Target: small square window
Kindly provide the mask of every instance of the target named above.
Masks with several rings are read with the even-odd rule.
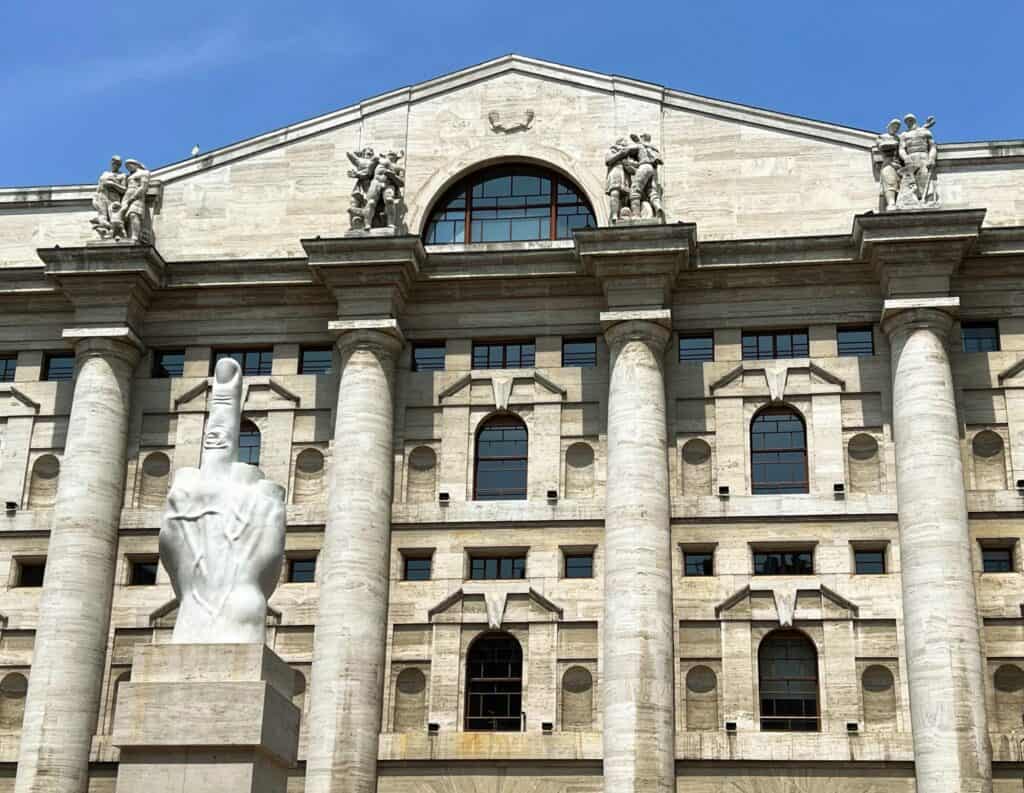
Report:
[[[710,333],[683,335],[679,337],[679,362],[709,362],[714,361],[714,336]]]
[[[158,565],[157,559],[135,559],[130,561],[129,578],[129,586],[151,586],[156,584]]]
[[[684,577],[702,577],[714,575],[713,564],[713,553],[709,552],[686,552],[684,555]]]
[[[444,371],[446,362],[446,347],[444,343],[418,343],[413,346],[412,357],[412,371],[418,372],[433,371]]]
[[[871,325],[859,327],[839,328],[837,332],[838,355],[853,357],[870,356],[874,355],[874,338],[873,329]]]
[[[153,365],[152,376],[155,378],[163,378],[182,377],[184,368],[185,352],[182,350],[156,350],[153,356]]]
[[[562,347],[562,367],[575,367],[588,368],[597,366],[596,339],[590,338],[586,339],[564,340]]]
[[[0,382],[14,382],[17,363],[17,356],[13,355],[0,355]]]
[[[754,575],[808,575],[813,574],[813,551],[782,551],[754,552]]]
[[[211,376],[213,375],[216,363],[224,358],[230,357],[240,364],[243,376],[260,376],[272,374],[273,351],[269,349],[256,349],[254,350],[222,350],[215,352],[211,367]]]
[[[403,564],[404,568],[403,573],[403,580],[410,581],[423,581],[431,579],[432,567],[432,557],[405,557]]]
[[[315,581],[316,561],[316,557],[303,557],[301,558],[289,558],[287,565],[287,583],[312,583]]]
[[[25,559],[23,560],[17,560],[17,582],[14,586],[28,588],[38,588],[43,586],[46,562],[45,559]]]
[[[961,326],[961,331],[963,347],[963,351],[968,353],[977,352],[994,352],[1000,350],[1000,343],[998,322],[963,322]]]
[[[75,356],[71,353],[54,353],[45,355],[44,372],[43,379],[47,381],[68,381],[72,380],[74,376]]]
[[[1013,561],[1013,547],[982,547],[983,572],[988,573],[1009,573],[1014,572]]]
[[[310,347],[301,349],[299,372],[300,374],[323,375],[331,373],[333,362],[333,350],[329,347]]]
[[[566,553],[564,557],[565,562],[564,567],[564,578],[594,578],[593,563],[593,553]]]
[[[882,549],[854,549],[855,572],[859,575],[886,574],[885,551]]]

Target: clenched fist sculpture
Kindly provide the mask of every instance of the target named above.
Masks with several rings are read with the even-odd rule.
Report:
[[[169,493],[159,537],[159,550],[179,603],[172,643],[261,643],[265,642],[267,601],[278,583],[284,555],[286,517],[283,487],[264,479],[257,466],[236,462],[241,415],[242,377],[238,362],[226,357],[216,364],[207,428],[203,440],[201,467],[178,469]]]

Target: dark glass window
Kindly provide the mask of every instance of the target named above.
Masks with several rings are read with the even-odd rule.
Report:
[[[17,586],[22,587],[42,587],[45,573],[45,559],[38,559],[34,560],[20,560],[17,562],[18,568],[18,575]]]
[[[525,579],[526,557],[522,556],[474,556],[470,558],[470,578],[486,580],[511,579]]]
[[[564,577],[568,578],[593,578],[593,553],[565,553]]]
[[[713,576],[713,554],[710,552],[686,552],[684,555],[684,576],[689,577],[694,577]]]
[[[417,372],[428,371],[445,371],[446,357],[446,347],[444,343],[423,343],[414,345],[412,356],[412,370]]]
[[[1010,547],[985,547],[982,549],[983,569],[984,573],[1006,573],[1013,572],[1013,549]]]
[[[763,639],[758,653],[761,729],[765,731],[818,731],[819,725],[817,651],[807,637],[796,631],[777,631]]]
[[[316,561],[316,557],[288,558],[287,569],[287,581],[290,583],[312,583],[315,581]]]
[[[329,347],[310,347],[301,349],[299,374],[323,375],[331,373],[333,362],[333,349]]]
[[[492,167],[472,174],[454,185],[432,210],[424,237],[425,244],[477,243],[563,239],[570,239],[576,229],[596,226],[595,218],[585,198],[564,178],[550,171],[526,165]]]
[[[229,357],[239,363],[244,376],[270,375],[272,373],[273,351],[268,349],[260,350],[221,350],[216,352],[211,367],[211,376],[217,361]]]
[[[775,359],[808,357],[809,353],[808,333],[806,329],[755,333],[744,332],[742,336],[742,358],[747,359]]]
[[[714,338],[712,333],[680,336],[679,341],[679,362],[685,362],[690,361],[709,362],[714,360]]]
[[[184,350],[156,350],[153,356],[153,363],[152,376],[155,378],[162,378],[181,377],[183,374],[185,355]]]
[[[998,322],[964,322],[961,326],[961,332],[964,352],[992,352],[1000,350],[1000,344]]]
[[[756,415],[751,425],[751,454],[752,494],[777,494],[808,493],[808,485],[806,432],[803,420],[795,411],[787,408],[768,408]]]
[[[754,575],[808,575],[813,574],[813,552],[809,550],[803,551],[770,551],[754,553]]]
[[[527,468],[528,446],[527,428],[521,420],[511,416],[498,416],[486,422],[477,435],[475,477],[475,500],[510,500],[525,499],[527,495]]]
[[[73,353],[55,353],[45,355],[44,372],[43,379],[49,381],[65,381],[72,380],[74,376],[74,371],[75,357]]]
[[[17,356],[11,355],[0,355],[0,382],[13,382],[15,378],[16,367],[17,363]]]
[[[238,440],[239,450],[238,461],[252,465],[258,465],[260,460],[261,438],[259,430],[251,421],[243,420],[240,426],[239,436]]]
[[[532,368],[535,364],[535,341],[517,342],[473,343],[473,369]]]
[[[432,569],[432,559],[429,557],[404,557],[404,569],[403,576],[404,580],[413,581],[430,580]]]
[[[562,347],[562,367],[595,367],[597,362],[596,339],[591,338],[587,339],[564,340]]]
[[[466,731],[522,731],[522,650],[517,640],[508,634],[485,634],[472,644],[467,655],[465,727]]]
[[[146,560],[131,560],[129,574],[129,586],[151,586],[156,584],[158,565],[157,559],[148,559]]]
[[[885,555],[884,550],[878,549],[871,550],[855,549],[854,553],[855,559],[855,570],[856,574],[886,574]]]
[[[841,328],[837,329],[838,356],[869,356],[874,355],[874,344],[873,329],[871,325],[859,327]]]

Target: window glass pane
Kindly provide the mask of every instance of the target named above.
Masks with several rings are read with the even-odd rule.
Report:
[[[471,557],[470,564],[470,578],[475,579],[491,580],[514,579],[521,579],[525,577],[525,570],[526,560],[525,556],[499,556],[495,557]]]
[[[13,355],[0,356],[0,382],[13,382],[15,377],[17,357]]]
[[[288,577],[287,579],[289,583],[311,583],[315,582],[316,558],[296,558],[288,560]]]
[[[767,409],[756,416],[751,426],[751,453],[752,489],[753,494],[780,493],[808,493],[806,436],[803,423],[790,409]]]
[[[562,352],[562,367],[596,367],[596,339],[581,339],[563,341]]]
[[[873,337],[873,330],[871,326],[853,328],[839,328],[837,334],[838,355],[843,356],[870,356],[874,354]]]
[[[522,727],[522,651],[518,642],[506,633],[481,637],[471,646],[467,659],[466,676],[467,684],[465,729],[472,731],[480,730],[495,731],[520,731]]]
[[[413,347],[412,366],[412,371],[443,371],[445,367],[446,346],[442,344],[418,344]],[[477,351],[474,350],[474,358]],[[474,364],[474,368],[479,368]]]
[[[216,362],[226,357],[230,357],[240,364],[243,376],[263,376],[272,374],[273,350],[219,350],[215,354],[213,363],[211,367],[211,377],[215,368]]]
[[[136,560],[131,562],[129,581],[129,585],[134,586],[148,586],[155,585],[157,576],[158,562],[154,560]]]
[[[987,573],[1006,573],[1013,572],[1013,549],[1008,547],[1002,548],[982,548],[983,564],[983,571]]]
[[[754,552],[754,575],[808,575],[813,574],[813,555],[811,551],[773,551],[769,552]]]
[[[593,578],[593,558],[592,554],[566,554],[565,559],[565,578]]]
[[[153,378],[162,378],[179,377],[183,375],[184,360],[185,354],[183,350],[176,350],[172,351],[164,350],[159,350],[154,353],[153,364]]]
[[[252,465],[258,465],[260,458],[261,437],[258,429],[249,421],[243,421],[240,428],[239,437],[239,448],[238,461]]]
[[[694,553],[688,552],[684,554],[684,574],[686,577],[699,576],[713,576],[713,554],[709,552],[698,552]]]
[[[742,354],[744,359],[762,359],[804,357],[809,357],[809,345],[808,334],[806,330],[782,331],[767,333],[744,333],[742,337]]]
[[[1000,350],[998,322],[970,322],[962,324],[961,329],[964,352],[994,352]]]
[[[407,557],[404,561],[404,579],[411,581],[429,580],[431,577],[432,558]]]
[[[73,379],[75,358],[74,354],[68,354],[61,353],[47,355],[43,379],[49,381],[68,381]]]
[[[333,350],[329,347],[320,347],[318,348],[303,348],[301,352],[300,368],[299,370],[300,374],[306,374],[321,375],[330,373],[332,368],[333,360]]]
[[[679,361],[698,361],[705,362],[714,360],[714,340],[712,334],[680,336],[679,340]]]
[[[883,574],[886,572],[885,567],[885,552],[882,550],[855,550],[855,569],[857,574]]]

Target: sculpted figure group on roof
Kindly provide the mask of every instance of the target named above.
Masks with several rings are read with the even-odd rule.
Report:
[[[146,202],[151,175],[142,163],[130,158],[123,162],[128,173],[121,172],[122,159],[117,155],[111,157],[110,169],[101,174],[91,203],[97,214],[90,221],[94,229],[101,239],[117,241],[123,238],[135,243],[151,242],[148,206]]]
[[[662,199],[663,192],[658,169],[663,163],[659,149],[652,143],[650,133],[620,138],[610,147],[605,159],[607,170],[606,187],[609,203],[609,216],[611,224],[642,220],[664,222]]]
[[[386,154],[375,152],[371,146],[355,152],[347,152],[347,157],[354,167],[347,174],[356,180],[351,195],[351,204],[348,210],[351,232],[367,232],[374,228],[395,229],[399,224],[402,205],[402,191],[404,187],[404,168],[398,164],[404,156],[404,151],[390,151]]]
[[[881,159],[880,188],[885,210],[923,209],[936,207],[939,202],[935,181],[937,150],[931,130],[936,120],[931,116],[920,126],[914,114],[907,114],[904,118],[905,129],[901,132],[901,123],[897,118],[890,121],[885,132],[877,137],[876,149]]]

